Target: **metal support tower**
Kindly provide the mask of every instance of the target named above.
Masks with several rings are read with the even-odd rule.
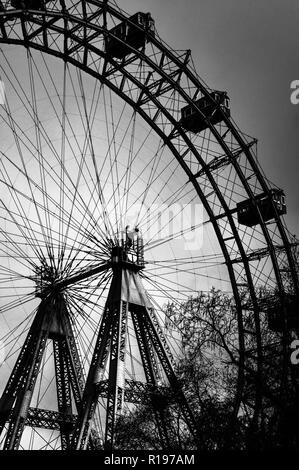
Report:
[[[84,382],[82,370],[78,352],[71,325],[66,303],[62,294],[56,293],[42,299],[16,363],[0,400],[0,435],[6,426],[8,426],[3,450],[15,449],[19,447],[25,425],[55,429],[60,429],[61,445],[63,450],[70,448],[71,433],[73,425],[73,402],[78,409],[80,405]],[[36,408],[30,408],[35,385],[41,366],[48,340],[52,340],[53,344],[58,412]]]
[[[129,314],[132,319],[146,381],[143,385],[143,389],[147,392],[152,403],[156,420],[162,448],[171,448],[172,442],[166,423],[163,408],[158,405],[157,395],[159,391],[161,373],[166,377],[187,424],[193,436],[197,439],[197,433],[196,424],[175,374],[167,349],[167,344],[157,320],[154,309],[143,287],[139,271],[144,267],[129,261],[125,249],[116,246],[112,255],[112,262],[113,276],[101,323],[83,397],[81,410],[79,414],[73,435],[73,446],[77,449],[86,449],[91,430],[91,425],[97,405],[99,397],[106,396],[106,418],[104,448],[109,449],[113,448],[115,439],[115,428],[117,419],[121,413],[124,400],[130,395],[129,391],[137,387],[137,383],[129,383],[125,380],[127,328]],[[108,380],[103,380],[103,374],[107,361]],[[131,398],[127,401],[138,401]],[[105,388],[105,394],[101,393]]]
[[[118,246],[112,248],[110,261],[93,268],[84,270],[68,278],[57,280],[54,271],[49,268],[42,268],[38,274],[36,296],[42,299],[13,370],[0,400],[0,435],[6,429],[4,449],[18,449],[25,426],[39,427],[59,430],[62,450],[74,448],[79,449],[94,448],[94,435],[92,424],[99,397],[106,400],[104,448],[109,449],[114,447],[116,422],[122,412],[124,401],[132,403],[140,403],[140,397],[145,395],[152,405],[162,448],[169,449],[174,445],[175,439],[167,425],[161,385],[163,381],[169,387],[185,421],[196,442],[198,438],[196,424],[173,368],[171,353],[156,316],[154,308],[143,286],[140,271],[144,268],[143,245],[140,237],[139,243],[132,244],[124,241]],[[64,291],[70,285],[108,269],[112,269],[112,279],[101,322],[86,383],[84,383],[82,368],[71,324],[70,313]],[[48,341],[52,341],[57,395],[57,412],[38,408],[31,407],[32,398]],[[126,362],[126,352],[129,316],[134,331],[145,380],[140,382],[125,378]]]

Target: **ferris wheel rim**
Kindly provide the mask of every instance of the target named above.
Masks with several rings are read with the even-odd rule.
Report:
[[[117,94],[120,98],[126,100],[133,108],[133,104],[123,92],[115,87],[109,82],[109,78],[101,77],[82,63],[81,66],[76,60],[51,50],[47,47],[36,44],[24,39],[25,40],[17,40],[11,44],[24,45],[58,57],[65,60],[71,64],[80,68],[84,71],[97,78],[108,87]],[[222,239],[221,231],[218,227],[218,223],[214,216],[213,212],[196,182],[193,177],[191,171],[187,171],[187,165],[184,166],[183,160],[178,160],[187,174],[193,181],[191,181],[207,211],[211,216],[211,220],[218,239],[220,243],[223,253],[227,252],[225,245]],[[239,293],[239,288],[233,272],[230,256],[228,253],[224,256],[228,265],[228,269],[231,269],[230,274],[230,278],[238,308],[241,316],[242,308]],[[173,154],[179,156],[178,152],[174,150],[174,146],[162,131],[156,125],[153,127],[145,112],[142,111],[141,108],[136,108],[137,111],[165,142],[171,150]],[[237,130],[229,119],[224,115],[224,120],[232,133],[239,136],[243,146],[243,149],[250,158],[253,163],[254,159],[249,148],[243,141]],[[239,239],[239,245],[243,264],[247,266],[248,279],[252,278],[251,277],[248,257],[244,250],[242,250],[243,246],[241,239]],[[71,20],[84,26],[84,20],[79,20],[75,17],[71,17],[66,11],[52,15],[62,19]],[[95,1],[91,3],[101,6],[103,5],[119,19],[127,18],[123,14],[118,12],[111,7],[107,6],[106,2]],[[282,224],[278,215],[275,220],[282,235],[285,245],[286,252],[289,249],[286,235]],[[276,255],[271,238],[265,235],[266,241],[272,259],[276,264]],[[259,308],[256,301],[255,289],[252,283],[249,283],[251,294],[253,299],[254,309],[258,314]],[[178,130],[191,148],[192,144],[185,131],[176,124],[176,130]],[[214,136],[222,142],[222,138],[213,124],[209,122],[209,127]],[[160,51],[167,52],[166,46],[162,45],[157,38],[152,38],[154,44],[162,50]],[[125,75],[124,69],[122,68],[121,64],[110,58],[110,63]],[[134,50],[134,55],[147,61],[147,57],[142,51]],[[263,182],[265,190],[269,192],[268,186],[256,167],[256,171],[260,181]],[[200,90],[208,93],[206,89],[201,83],[198,78],[194,77]],[[282,293],[283,290],[282,286],[279,280],[279,267],[276,267],[276,272],[279,288]],[[190,105],[195,103],[183,91],[182,95]],[[264,234],[267,234],[267,227],[261,218],[261,224]],[[228,208],[224,208],[225,215],[230,217],[232,222],[232,217]],[[253,193],[245,188],[246,193],[252,199],[254,199]],[[28,10],[28,14],[32,13],[33,23],[36,12]],[[6,12],[5,14],[12,17],[16,14],[13,12]],[[0,39],[0,43],[9,43],[8,39]],[[183,63],[184,71],[189,71],[187,65]],[[234,235],[238,237],[238,229],[235,227]],[[108,63],[109,57],[104,54],[103,56]],[[107,30],[98,33],[100,34],[109,33]],[[45,16],[44,12],[39,12],[38,15]],[[215,181],[215,189],[221,192],[217,187],[217,183]],[[66,30],[62,34],[67,37]],[[178,61],[174,54],[170,54]],[[0,13],[1,17],[5,13]],[[180,86],[176,84],[177,89]],[[231,225],[236,226],[233,222]],[[22,19],[22,11],[20,14]],[[159,108],[161,112],[162,107]],[[236,162],[237,168],[238,163]],[[242,329],[239,333],[241,334]],[[173,119],[173,124],[175,124]]]
[[[176,63],[183,67],[183,71],[197,84],[199,90],[206,95],[209,93],[206,87],[195,73],[195,71],[190,69],[185,57],[185,63],[165,44],[154,36],[149,38],[163,53],[167,53],[170,58]],[[238,138],[241,143],[242,149],[250,159],[251,162],[254,166],[257,175],[262,183],[265,193],[269,195],[269,187],[260,172],[248,145],[247,146],[239,131],[221,109],[223,119],[231,132]],[[28,46],[42,51],[52,55],[56,55],[72,63],[72,59],[66,55],[56,54],[47,46],[41,46],[32,42],[28,42],[27,38],[11,42],[7,37],[5,38],[0,38],[0,43],[9,43]],[[62,18],[75,22],[79,25],[84,26],[85,20],[71,15],[66,11],[51,12],[51,16],[48,12],[39,11],[38,14],[43,16],[45,15]],[[94,0],[90,4],[102,6],[104,10],[111,12],[117,19],[124,20],[128,20],[124,13],[116,9],[110,5],[106,1]],[[289,261],[293,259],[289,254],[290,249],[287,236],[282,223],[280,217],[276,215],[275,220],[282,235]],[[270,256],[275,260],[275,251],[271,245],[271,240],[267,235],[267,228],[261,216],[260,222],[269,247]],[[220,145],[225,143],[214,125],[206,118],[211,131],[219,141]],[[118,70],[124,73],[124,70],[122,66],[106,54],[103,55],[103,51],[97,50],[101,52],[100,56],[104,57],[106,61],[118,66]],[[141,58],[149,63],[147,56],[137,49],[128,46],[136,56]],[[188,103],[193,104],[199,113],[202,114],[201,110],[194,104],[194,100],[187,96],[184,90],[180,90]],[[11,10],[0,13],[0,18],[5,15],[14,18],[16,14]],[[28,9],[25,14],[25,22],[26,20],[26,15],[32,13],[31,20],[34,22],[36,11]],[[99,34],[104,33],[110,35],[109,31],[102,28],[94,28]],[[82,63],[82,69],[89,74],[94,75],[89,67]],[[253,194],[247,184],[246,192],[251,199],[254,200]],[[180,89],[180,85],[170,80],[171,85]],[[184,129],[178,128],[181,135],[186,136]],[[276,273],[279,285],[279,271],[276,267]],[[24,14],[21,9],[18,13],[22,19]],[[126,94],[119,94],[122,99],[126,99]],[[80,63],[74,60],[74,65],[80,67]],[[230,150],[226,148],[227,154],[232,155]],[[118,94],[118,89],[116,87],[112,90]],[[104,80],[98,73],[97,78]],[[182,126],[177,126],[178,122],[173,124],[177,128]],[[109,87],[109,80],[104,83]],[[141,108],[137,106],[138,113]],[[233,162],[237,167],[239,163]],[[42,24],[39,20],[36,24]],[[163,77],[168,80],[170,77]],[[63,30],[61,34],[66,34]],[[191,51],[187,51],[187,56]],[[150,66],[154,66],[152,61]],[[132,100],[129,104],[133,105]],[[295,289],[298,287],[295,283]],[[162,105],[159,110],[163,109]],[[247,258],[245,255],[244,262]],[[51,30],[51,24],[49,29]],[[189,139],[189,145],[191,144]]]

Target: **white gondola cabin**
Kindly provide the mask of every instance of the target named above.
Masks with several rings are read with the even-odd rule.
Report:
[[[206,118],[214,125],[220,123],[223,119],[223,112],[228,117],[230,117],[229,99],[226,92],[212,91],[209,96],[203,97],[194,103],[200,110],[203,116],[195,109],[193,105],[187,105],[181,109],[181,124],[184,129],[194,133],[198,133],[208,128]]]
[[[275,218],[276,213],[280,215],[286,214],[286,209],[285,196],[283,191],[279,189],[271,189],[270,192],[270,196],[266,195],[261,195],[256,198],[257,205],[261,214],[263,220],[266,222]],[[252,227],[260,223],[259,215],[257,209],[254,204],[252,200],[248,199],[237,204],[237,208],[238,220],[239,224],[246,225],[244,226]]]
[[[113,57],[121,59],[133,52],[127,45],[131,46],[135,49],[140,49],[145,46],[147,39],[147,34],[155,35],[155,25],[154,21],[149,13],[138,12],[129,18],[129,21],[124,21],[110,30],[111,35],[107,36],[106,43],[106,52]],[[125,43],[120,42],[119,39],[124,42]]]

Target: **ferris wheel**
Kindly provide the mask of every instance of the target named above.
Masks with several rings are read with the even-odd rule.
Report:
[[[166,305],[178,305],[215,287],[233,297],[237,332],[237,378],[231,415],[231,423],[245,410],[257,424],[268,396],[261,385],[266,354],[262,331],[265,326],[271,333],[280,355],[282,391],[289,366],[286,356],[290,339],[298,328],[298,282],[291,241],[283,219],[286,209],[285,194],[269,182],[258,164],[256,140],[243,133],[233,120],[233,107],[225,90],[211,90],[201,79],[194,68],[190,51],[175,51],[160,38],[151,14],[142,12],[128,15],[113,2],[94,0],[0,0],[0,78],[5,87],[0,112],[0,344],[3,356],[0,372],[0,443],[2,449],[88,449],[98,445],[108,449],[114,446],[117,418],[147,398],[152,403],[162,448],[169,448],[171,438],[158,403],[166,386],[174,391],[182,419],[196,447],[200,434],[200,427],[177,378],[176,367],[182,356],[180,328],[175,318],[168,316]],[[270,293],[266,300],[260,297],[261,287]],[[247,394],[249,383],[253,390],[249,403]]]

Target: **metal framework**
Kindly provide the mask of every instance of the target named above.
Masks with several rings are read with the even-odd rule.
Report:
[[[185,419],[195,439],[197,434],[196,424],[185,397],[181,390],[170,360],[165,350],[166,341],[161,330],[159,332],[153,323],[157,322],[154,310],[143,288],[138,270],[139,266],[132,263],[122,261],[122,256],[119,261],[113,264],[113,276],[87,380],[81,408],[75,428],[73,438],[75,449],[86,449],[91,428],[90,427],[99,396],[105,396],[107,401],[106,407],[105,448],[113,448],[116,421],[121,413],[124,400],[138,402],[138,387],[147,392],[154,405],[154,412],[157,420],[160,437],[163,448],[170,448],[171,444],[164,421],[163,411],[154,404],[155,396],[159,391],[159,385],[162,370],[164,372],[180,406]],[[142,384],[130,381],[126,383],[124,378],[125,362],[125,352],[128,318],[129,314],[132,318],[135,332],[145,374],[146,382]],[[108,380],[103,380],[102,374],[104,370],[109,355],[109,369]],[[157,367],[159,362],[161,367]]]
[[[73,393],[75,404],[78,409],[81,402],[84,383],[81,365],[66,305],[62,295],[55,295],[43,299],[39,307],[9,380],[0,400],[1,426],[1,433],[7,421],[9,422],[4,448],[8,450],[18,448],[25,424],[37,423],[40,419],[40,428],[47,422],[46,428],[60,428],[62,449],[70,448],[70,435],[73,416],[71,393]],[[57,390],[58,414],[47,410],[29,409],[38,373],[48,340],[53,340],[56,384]]]
[[[280,298],[284,297],[288,288],[282,272],[288,265],[293,293],[298,296],[298,279],[290,242],[283,222],[273,204],[274,218],[270,223],[264,221],[258,207],[258,196],[261,192],[270,198],[271,190],[259,167],[253,150],[255,141],[244,136],[227,115],[219,109],[222,114],[222,125],[214,125],[196,104],[200,97],[210,97],[210,90],[203,84],[192,67],[190,51],[180,54],[173,51],[151,32],[145,32],[146,44],[151,44],[152,54],[147,54],[146,46],[137,49],[120,38],[116,39],[129,52],[122,58],[118,59],[106,53],[105,40],[114,36],[111,32],[111,21],[132,23],[122,12],[105,1],[83,1],[77,2],[49,2],[38,11],[7,8],[0,9],[0,43],[24,46],[44,52],[72,64],[97,79],[130,105],[153,129],[169,149],[183,170],[205,208],[218,239],[227,268],[235,300],[239,331],[239,374],[234,406],[233,419],[237,417],[248,381],[255,380],[254,401],[254,422],[258,423],[264,400],[264,392],[262,385],[264,353],[261,337],[260,314],[262,310],[256,291],[255,264],[261,257],[269,259]],[[106,270],[107,265],[80,272],[72,277],[55,283],[43,298],[6,388],[0,401],[1,429],[9,422],[5,448],[17,448],[25,425],[43,426],[61,430],[62,449],[92,447],[90,423],[99,397],[105,397],[107,401],[105,444],[108,448],[113,446],[116,420],[121,411],[123,400],[138,401],[138,383],[121,383],[120,376],[124,361],[128,315],[132,317],[147,383],[139,386],[145,391],[157,389],[159,378],[159,363],[170,385],[175,392],[186,421],[192,433],[198,433],[186,400],[181,392],[166,350],[166,343],[156,319],[153,307],[148,301],[140,281],[140,274],[135,265],[112,265],[113,277],[85,387],[80,363],[63,293],[67,286]],[[218,184],[218,170],[225,168],[233,171],[241,187],[259,215],[259,228],[264,245],[254,250],[244,245],[244,235],[236,220],[236,202],[228,191],[222,191]],[[53,340],[59,412],[32,409],[29,405],[47,339]],[[191,106],[206,123],[211,134],[224,153],[219,156],[203,156],[191,135],[182,127],[179,113],[167,107],[165,98],[174,95],[180,103]],[[248,331],[244,325],[247,317],[248,299],[243,304],[242,289],[245,283],[248,287],[254,322],[254,330]],[[169,447],[169,439],[161,411],[155,410],[162,446]],[[248,360],[246,345],[249,338],[255,341],[255,355]],[[100,377],[104,364],[109,359],[109,379],[105,380]],[[285,330],[280,338],[286,351],[291,332]],[[143,73],[138,75],[133,70],[136,62],[142,65]],[[78,414],[74,413],[73,401]]]
[[[4,450],[18,449],[25,425],[60,430],[62,450],[93,448],[91,425],[99,397],[106,397],[106,419],[104,449],[113,448],[116,420],[121,414],[124,400],[134,403],[140,402],[140,395],[147,396],[152,403],[163,448],[171,448],[174,442],[170,440],[164,417],[163,408],[159,406],[157,397],[162,396],[159,384],[164,372],[186,422],[196,442],[198,438],[198,430],[193,416],[175,373],[171,361],[166,352],[168,348],[153,307],[142,285],[139,273],[143,266],[127,261],[126,251],[121,247],[115,262],[113,256],[111,263],[113,275],[85,387],[81,365],[66,305],[61,290],[65,287],[66,281],[54,283],[52,289],[46,286],[38,294],[42,300],[12,373],[0,401],[1,424],[0,435],[8,421],[8,428],[4,446]],[[43,357],[47,340],[53,340],[58,412],[29,408],[38,373]],[[124,376],[128,314],[132,316],[135,332],[145,374],[146,382],[126,381]],[[103,371],[109,358],[108,380],[103,380]],[[78,413],[73,413],[72,394]],[[88,278],[95,270],[79,275]],[[75,281],[71,276],[66,282],[70,284]],[[110,267],[108,263],[99,270]]]

